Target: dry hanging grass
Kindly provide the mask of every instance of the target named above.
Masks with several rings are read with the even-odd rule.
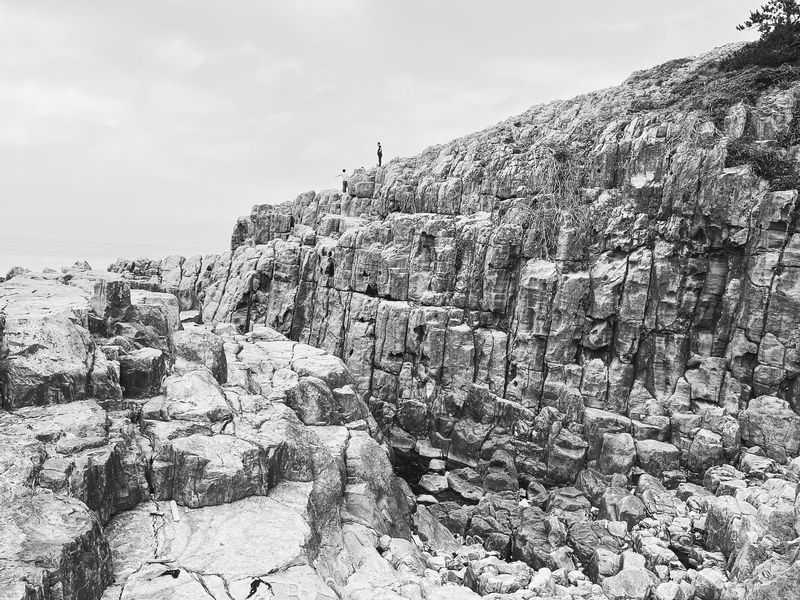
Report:
[[[532,161],[529,182],[530,197],[525,214],[530,239],[535,241],[534,247],[535,257],[550,260],[554,258],[560,233],[568,228],[575,230],[575,242],[586,245],[590,239],[594,225],[594,212],[583,196],[581,185],[584,166],[565,145],[539,146],[531,151]]]

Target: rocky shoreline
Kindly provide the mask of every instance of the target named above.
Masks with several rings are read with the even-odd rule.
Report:
[[[351,176],[348,192],[309,192],[286,204],[256,206],[234,229],[230,250],[216,255],[119,260],[105,273],[80,264],[59,274],[13,270],[0,285],[0,600],[383,599],[786,600],[800,598],[800,210],[800,83],[784,76],[745,90],[746,75],[718,71],[730,48],[635,74],[620,87],[538,107],[487,130]]]
[[[279,597],[322,598],[400,585],[398,571],[377,552],[378,538],[409,538],[413,496],[392,470],[387,449],[365,404],[352,388],[352,378],[340,360],[265,328],[241,336],[224,324],[212,329],[181,322],[175,297],[164,293],[132,292],[119,277],[97,272],[80,272],[59,276],[16,275],[0,287],[0,303],[5,315],[4,410],[0,413],[4,507],[2,527],[3,598],[215,598],[220,591],[243,598],[257,579],[266,582]],[[267,585],[254,598],[270,597]]]

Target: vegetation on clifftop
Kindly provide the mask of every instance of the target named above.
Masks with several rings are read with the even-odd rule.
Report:
[[[739,69],[748,66],[773,67],[789,63],[797,65],[800,61],[800,7],[795,0],[770,0],[758,10],[751,12],[749,18],[736,28],[741,31],[756,28],[761,34],[760,40],[746,45],[723,63],[723,68],[729,70]]]

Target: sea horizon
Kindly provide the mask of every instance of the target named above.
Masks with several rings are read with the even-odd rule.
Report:
[[[22,267],[35,272],[40,272],[47,268],[59,271],[64,267],[72,266],[76,261],[86,261],[95,270],[105,270],[119,258],[131,259],[143,257],[158,259],[174,254],[190,256],[201,252],[183,252],[171,244],[144,242],[107,241],[35,238],[12,238],[4,236],[0,240],[0,278],[14,267]],[[204,253],[211,253],[211,248]]]

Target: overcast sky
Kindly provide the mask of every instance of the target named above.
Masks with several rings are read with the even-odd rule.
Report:
[[[528,0],[237,0],[233,1],[165,0],[0,0],[0,235],[7,240],[28,237],[102,244],[128,254],[141,244],[142,254],[155,247],[187,254],[224,250],[236,217],[255,204],[288,201],[304,190],[338,187],[337,172],[373,163],[376,140],[384,144],[384,160],[400,155],[413,155],[426,147],[488,126],[538,103],[620,83],[632,71],[752,36],[734,29],[759,2],[747,0],[563,0],[551,2]]]

